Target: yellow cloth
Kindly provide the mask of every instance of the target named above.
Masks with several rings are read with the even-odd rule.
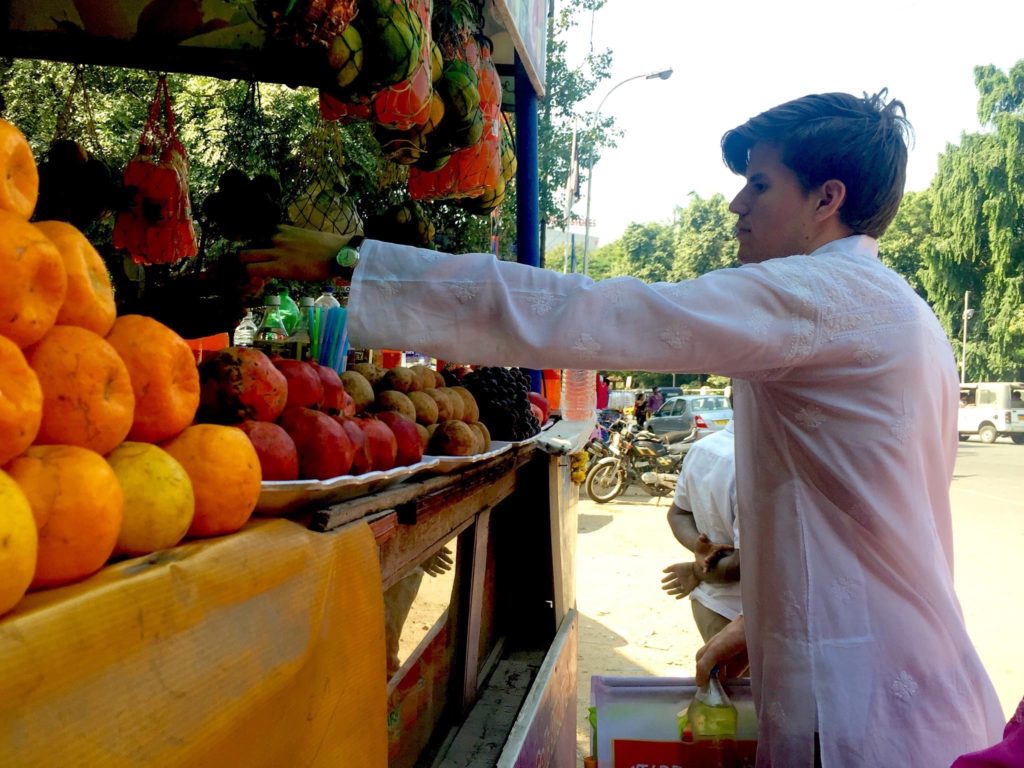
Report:
[[[240,533],[113,565],[82,584],[28,596],[13,613],[0,620],[0,764],[23,766],[246,766],[361,766],[383,768],[387,763],[385,650],[382,594],[377,546],[367,525],[359,523],[328,534],[312,533],[285,519],[254,522]]]

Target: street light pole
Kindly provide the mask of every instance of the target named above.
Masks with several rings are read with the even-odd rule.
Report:
[[[962,327],[962,341],[960,370],[960,384],[965,383],[965,368],[967,344],[968,322],[974,314],[974,310],[969,308],[970,295],[970,291],[965,291]]]
[[[589,275],[589,241],[592,181],[594,158],[593,144],[595,132],[599,122],[601,110],[604,104],[614,91],[629,82],[640,79],[650,80],[655,79],[666,80],[673,74],[673,70],[670,68],[665,70],[640,75],[632,76],[621,81],[612,87],[606,94],[599,103],[592,120],[590,133],[591,143],[588,159],[585,228],[583,250],[583,275]]]

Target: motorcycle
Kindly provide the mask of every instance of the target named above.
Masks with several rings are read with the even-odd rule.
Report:
[[[652,496],[667,496],[673,493],[675,485],[666,486],[656,475],[678,475],[684,457],[697,438],[698,432],[695,428],[688,432],[671,432],[659,437],[653,433],[643,430],[633,433],[620,433],[617,453],[600,459],[589,469],[584,485],[590,498],[598,503],[606,503],[618,497],[633,485],[637,485]],[[653,482],[647,482],[643,477],[654,473]]]
[[[600,459],[618,454],[618,444],[621,434],[628,430],[627,422],[616,412],[611,412],[616,415],[612,418],[603,419],[599,416],[594,434],[586,444],[584,450],[589,456],[588,464],[592,466]]]

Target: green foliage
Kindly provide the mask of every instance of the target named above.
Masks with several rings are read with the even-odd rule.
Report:
[[[884,263],[905,278],[914,290],[925,299],[928,295],[922,281],[925,262],[934,243],[934,232],[931,221],[933,194],[927,190],[920,192],[909,192],[904,196],[898,213],[891,225],[879,241],[879,256]]]
[[[967,367],[968,379],[1020,378],[1024,373],[1024,218],[1024,59],[1006,73],[991,66],[975,68],[975,80],[980,93],[978,115],[987,125],[985,133],[964,135],[959,146],[950,145],[940,159],[939,170],[930,188],[934,196],[931,219],[935,240],[922,252],[924,267],[921,275],[928,299],[951,337],[957,340],[962,334],[964,290],[973,291],[972,305],[977,311],[968,326],[969,359]]]
[[[570,151],[574,126],[591,124],[593,116],[577,114],[578,105],[589,97],[610,75],[611,51],[591,51],[580,66],[570,68],[566,59],[568,33],[579,24],[581,12],[598,10],[606,0],[586,0],[564,4],[556,17],[549,20],[546,68],[547,77],[546,92],[538,117],[539,187],[539,210],[541,222],[551,222],[560,227],[565,223],[565,189],[570,167]],[[613,118],[605,118],[591,133],[580,132],[578,155],[580,167],[585,170],[591,153],[597,153],[602,146],[613,146]]]
[[[672,226],[657,223],[645,224],[631,223],[626,229],[619,241],[623,255],[622,265],[626,274],[636,277],[646,282],[665,282],[670,280],[675,258]]]
[[[727,200],[720,194],[716,194],[706,200],[691,191],[689,204],[685,207],[676,208],[673,228],[675,257],[669,279],[675,281],[695,278],[709,271],[738,265],[737,253],[738,247],[733,231],[735,216],[729,212]]]

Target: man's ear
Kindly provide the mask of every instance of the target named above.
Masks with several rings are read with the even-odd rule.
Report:
[[[834,216],[838,216],[840,210],[845,201],[846,189],[844,182],[837,179],[829,179],[820,186],[815,213],[816,219],[822,222]]]

